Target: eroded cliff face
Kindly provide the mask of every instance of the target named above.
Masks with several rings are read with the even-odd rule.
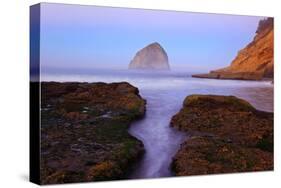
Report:
[[[169,65],[168,58],[167,54],[164,49],[159,43],[156,42],[149,45],[137,52],[135,56],[129,65],[129,69],[153,69],[168,70],[170,69]]]
[[[264,78],[273,78],[274,74],[274,60],[273,55],[274,51],[274,47],[273,43],[274,39],[273,18],[269,18],[260,21],[257,29],[256,34],[252,42],[247,45],[246,47],[239,51],[236,57],[228,67],[212,71],[208,74],[192,75],[195,77],[211,78],[224,79],[235,79],[256,80],[260,80]]]

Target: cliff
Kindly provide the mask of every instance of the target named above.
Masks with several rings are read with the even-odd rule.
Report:
[[[138,51],[129,65],[129,69],[153,69],[168,70],[170,69],[169,65],[168,58],[167,54],[163,48],[159,43],[155,42],[155,43],[150,44],[139,51]]]
[[[273,18],[266,18],[268,19],[261,20],[256,31],[256,34],[252,42],[249,43],[246,47],[239,51],[236,57],[228,67],[212,71],[207,74],[201,74],[193,75],[193,77],[205,78],[228,79],[256,80],[260,80],[266,78],[273,78],[274,74],[274,62],[273,53],[274,29]]]

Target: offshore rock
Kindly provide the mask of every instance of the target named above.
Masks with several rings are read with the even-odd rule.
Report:
[[[135,56],[129,65],[129,69],[150,69],[155,70],[153,69],[165,70],[169,70],[170,68],[167,54],[164,49],[159,43],[156,42],[149,45],[137,52]]]

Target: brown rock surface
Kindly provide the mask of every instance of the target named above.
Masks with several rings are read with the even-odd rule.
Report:
[[[176,176],[197,175],[241,172],[258,171],[273,170],[273,158],[272,153],[261,150],[257,148],[245,147],[232,143],[228,143],[228,142],[219,138],[216,138],[200,136],[201,137],[192,137],[187,141],[182,144],[180,149],[177,153],[173,159],[172,166],[173,171],[176,173]]]
[[[138,140],[127,132],[128,127],[132,121],[143,116],[145,112],[145,101],[139,94],[138,89],[127,83],[114,83],[110,84],[100,83],[67,83],[45,82],[41,84],[42,91],[41,126],[41,184],[47,184],[76,182],[121,179],[125,177],[136,160],[143,154],[144,150],[142,142]]]
[[[135,56],[129,65],[129,69],[153,69],[168,70],[170,69],[169,65],[168,58],[167,54],[163,48],[159,43],[156,42],[149,45],[137,52]]]
[[[274,37],[273,18],[269,18],[260,21],[257,29],[256,34],[252,42],[247,45],[246,47],[239,51],[236,57],[228,67],[212,71],[208,74],[201,74],[193,75],[193,77],[204,78],[229,79],[255,80],[260,80],[264,78],[269,78],[273,79],[274,73],[274,59],[273,55],[274,49]]]
[[[197,135],[183,143],[180,149],[174,157],[172,165],[173,169],[177,175],[192,175],[218,173],[223,173],[265,170],[273,170],[273,113],[258,111],[247,102],[241,99],[231,96],[199,95],[191,95],[186,98],[184,102],[183,107],[171,120],[171,126],[183,131],[188,132],[193,135]]]

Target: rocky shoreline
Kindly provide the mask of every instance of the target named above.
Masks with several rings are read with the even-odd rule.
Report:
[[[146,101],[140,96],[137,88],[125,82],[108,84],[104,83],[75,83],[42,82],[41,88],[41,184],[51,184],[92,181],[100,181],[126,179],[134,166],[144,154],[145,150],[143,143],[128,133],[128,128],[132,122],[144,116],[146,109]],[[273,113],[256,110],[253,106],[246,101],[233,96],[199,95],[190,95],[184,100],[182,109],[170,120],[171,127],[186,132],[190,135],[182,145],[173,158],[171,168],[176,176],[257,171],[273,170]]]
[[[198,95],[192,95],[186,97],[183,104],[183,108],[171,119],[171,126],[182,131],[185,131],[191,134],[191,137],[186,140],[174,157],[171,166],[176,176],[197,175],[207,174],[226,173],[254,171],[258,171],[273,170],[273,113],[258,111],[246,101],[232,96]]]
[[[139,90],[126,82],[109,84],[103,83],[71,83],[43,82],[41,85],[41,176],[41,184],[51,184],[90,181],[97,181],[125,179],[134,163],[144,154],[144,147],[142,142],[128,133],[128,128],[133,121],[144,116],[146,101],[139,94]]]
[[[273,81],[273,78],[263,78],[262,74],[256,73],[250,73],[240,72],[240,73],[220,72],[211,71],[210,73],[204,74],[196,74],[191,76],[194,78],[198,78],[213,79],[230,80],[244,80],[255,81],[259,81],[266,80]]]

